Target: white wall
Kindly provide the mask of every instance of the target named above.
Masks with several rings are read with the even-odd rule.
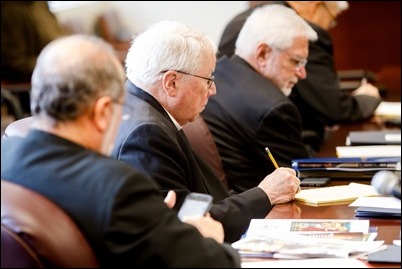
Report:
[[[195,27],[206,33],[217,43],[218,43],[225,26],[234,16],[244,10],[248,8],[248,1],[184,1],[186,2],[172,1],[165,2],[159,1],[96,1],[76,8],[72,8],[64,10],[53,10],[61,22],[71,19],[78,19],[82,20],[82,24],[85,32],[89,33],[93,31],[94,23],[97,15],[110,8],[115,9],[120,16],[122,24],[133,34],[144,30],[151,24],[164,19],[177,20]]]

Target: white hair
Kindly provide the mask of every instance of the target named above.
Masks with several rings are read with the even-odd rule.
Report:
[[[349,3],[346,1],[336,1],[337,3],[338,12],[340,13],[348,9],[349,7]]]
[[[191,73],[198,71],[202,67],[203,61],[202,57],[204,51],[211,52],[216,54],[217,48],[212,39],[203,33],[189,26],[177,21],[162,21],[155,24],[138,36],[134,37],[125,62],[127,78],[137,85],[151,85],[162,77],[163,72],[169,70],[179,70]]]
[[[273,4],[271,5],[266,5],[258,8],[249,16],[240,32],[237,40],[235,53],[243,58],[247,58],[255,52],[257,48],[261,43],[265,43],[272,47],[282,49],[286,49],[290,47],[296,37],[305,37],[309,40],[315,41],[317,38],[317,33],[309,26],[307,22],[296,14],[295,11],[282,5]]]

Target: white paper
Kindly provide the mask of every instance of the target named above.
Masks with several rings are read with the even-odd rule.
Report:
[[[401,157],[401,145],[372,145],[368,146],[336,146],[336,153],[338,158],[345,157],[358,157],[362,158],[373,157]]]
[[[382,101],[377,108],[374,113],[375,116],[377,116],[385,118],[401,118],[401,102],[390,102]]]
[[[309,259],[287,260],[269,260],[249,262],[242,262],[241,267],[244,268],[372,268],[368,264],[360,260],[353,258],[319,258],[315,259]]]

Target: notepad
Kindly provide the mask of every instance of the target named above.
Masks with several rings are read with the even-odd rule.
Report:
[[[344,185],[311,189],[302,190],[295,195],[295,200],[309,205],[318,206],[338,204],[346,204],[352,202],[360,197],[367,196],[380,196],[373,186],[364,184],[355,183],[351,183],[348,185]]]
[[[378,116],[384,118],[401,118],[401,102],[388,102],[382,101],[377,108],[374,113],[375,116]]]

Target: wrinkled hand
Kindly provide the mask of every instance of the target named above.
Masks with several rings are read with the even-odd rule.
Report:
[[[176,193],[172,190],[170,190],[164,200],[165,203],[170,209],[173,208],[176,202]]]
[[[300,219],[301,217],[301,213],[302,211],[300,207],[295,204],[296,203],[290,202],[292,203],[279,204],[275,205],[270,212],[266,218],[271,219]]]
[[[369,83],[364,83],[366,84],[363,84],[358,88],[351,93],[351,95],[355,96],[358,95],[367,95],[372,96],[377,98],[381,98],[379,92],[378,88]]]
[[[286,203],[294,199],[295,195],[299,189],[300,179],[296,177],[296,173],[294,169],[281,167],[277,169],[272,173],[267,176],[262,180],[258,186],[260,188],[266,193],[269,198],[272,205],[283,203]]]
[[[223,243],[224,241],[224,231],[223,227],[221,223],[215,220],[207,213],[206,216],[198,217],[186,217],[183,221],[194,226],[204,237],[208,237],[213,239],[219,243]]]

